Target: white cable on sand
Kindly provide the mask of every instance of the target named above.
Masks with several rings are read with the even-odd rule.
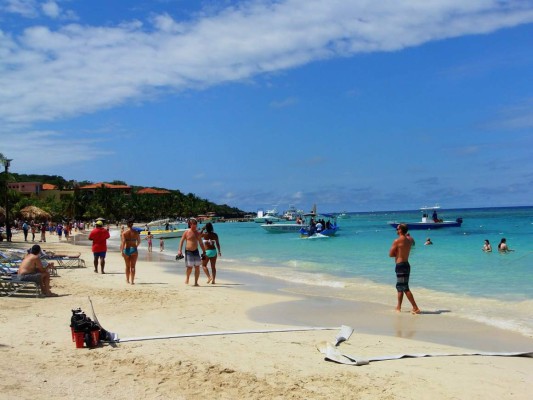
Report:
[[[177,334],[157,336],[134,337],[130,338],[122,338],[117,340],[118,343],[137,341],[156,340],[177,338],[196,337],[213,336],[226,335],[249,334],[267,333],[288,332],[308,331],[327,330],[335,330],[340,328],[338,327],[297,327],[293,328],[274,329],[258,330],[251,330],[229,331],[208,332],[192,333]]]

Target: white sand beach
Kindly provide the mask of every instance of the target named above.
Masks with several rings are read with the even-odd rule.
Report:
[[[184,284],[184,273],[177,275],[171,270],[183,269],[183,263],[163,261],[155,251],[149,262],[143,248],[137,266],[136,285],[126,285],[123,260],[118,251],[108,251],[105,275],[93,273],[91,248],[58,241],[53,235],[42,248],[64,252],[81,252],[88,268],[59,269],[59,277],[52,278],[52,290],[60,295],[56,298],[0,297],[0,352],[3,362],[0,399],[35,399],[44,398],[67,399],[193,399],[202,398],[225,399],[340,399],[363,398],[396,399],[426,398],[441,399],[528,399],[533,383],[533,358],[472,356],[417,358],[375,362],[362,366],[349,366],[326,361],[316,346],[322,341],[333,341],[338,330],[297,331],[191,337],[106,344],[94,349],[76,349],[69,328],[71,309],[79,307],[90,314],[88,296],[92,299],[99,320],[105,329],[118,333],[120,338],[211,332],[254,330],[273,330],[307,326],[339,326],[339,322],[348,319],[349,304],[339,304],[337,316],[321,307],[329,299],[321,297],[313,299],[288,293],[252,290],[244,279],[227,279],[222,268],[219,272],[216,285],[206,285],[202,275],[200,288]],[[355,330],[351,338],[338,347],[343,353],[365,357],[414,353],[462,353],[480,349],[498,351],[533,351],[533,339],[444,315],[412,315],[405,313],[397,316],[398,332],[395,336],[361,333],[353,322],[367,325],[385,323],[371,303],[354,303],[349,322]],[[2,242],[0,247],[30,247],[15,235],[13,244]],[[411,332],[423,331],[428,339],[434,331],[432,341],[413,340]],[[495,337],[498,345],[491,345]]]

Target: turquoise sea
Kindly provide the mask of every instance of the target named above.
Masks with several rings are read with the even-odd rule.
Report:
[[[421,308],[452,309],[457,315],[533,336],[533,207],[509,208],[451,209],[441,211],[438,217],[455,220],[458,216],[464,219],[463,227],[411,232],[416,241],[410,260],[412,267],[410,286]],[[338,220],[340,229],[336,237],[315,240],[301,239],[298,234],[289,233],[277,234],[268,233],[255,223],[218,223],[214,225],[221,241],[223,257],[219,261],[219,281],[223,281],[225,268],[254,274],[260,277],[280,279],[291,285],[298,284],[306,288],[294,290],[306,294],[316,294],[395,305],[395,283],[394,260],[388,257],[389,248],[396,237],[395,229],[387,225],[388,221],[420,221],[420,210],[395,212],[364,212],[348,213],[348,218]],[[515,251],[505,254],[498,254],[497,245],[502,237],[506,237],[509,248]],[[175,254],[180,239],[168,239],[165,245],[167,254]],[[481,250],[484,239],[489,239],[493,247],[493,253],[485,253]],[[433,246],[423,246],[426,237],[432,237]]]

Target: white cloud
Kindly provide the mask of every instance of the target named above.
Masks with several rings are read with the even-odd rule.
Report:
[[[374,51],[392,51],[434,40],[486,32],[533,21],[533,7],[530,2],[520,2],[445,0],[428,2],[391,0],[378,2],[334,0],[250,1],[188,22],[176,22],[167,13],[151,18],[152,25],[146,26],[139,21],[128,22],[113,27],[70,24],[54,31],[42,25],[29,28],[19,35],[0,31],[0,123],[30,123],[41,120],[54,120],[108,108],[133,100],[142,99],[161,88],[180,90],[215,85],[225,82],[252,78],[260,74],[296,67],[315,60]],[[29,15],[36,5],[34,1],[10,0],[5,4]],[[43,7],[49,15],[58,15],[61,11],[55,2],[49,1]]]
[[[42,4],[42,10],[45,15],[51,18],[57,18],[61,15],[61,10],[59,6],[56,2],[52,1],[49,1]]]
[[[38,14],[37,8],[37,4],[35,0],[4,0],[0,2],[0,11],[16,14],[28,18],[35,18]]]
[[[26,132],[2,132],[2,151],[17,160],[17,171],[22,172],[34,172],[52,166],[56,166],[65,165],[66,161],[69,165],[90,160],[96,157],[108,155],[112,155],[115,152],[107,150],[102,150],[102,144],[105,140],[101,138],[95,138],[95,134],[91,135],[91,139],[75,137],[71,134],[67,134],[55,131],[37,130],[31,130]]]

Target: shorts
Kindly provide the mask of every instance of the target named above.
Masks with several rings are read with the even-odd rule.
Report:
[[[187,267],[200,266],[201,262],[201,259],[200,254],[198,249],[197,249],[193,251],[186,250],[185,253],[185,266]]]
[[[23,274],[19,275],[19,280],[29,282],[27,281],[38,283],[40,284],[42,281],[42,273],[35,273],[31,274]]]
[[[217,250],[215,249],[207,249],[206,252],[206,256],[209,258],[213,258],[217,256]]]
[[[409,286],[410,266],[409,262],[402,262],[396,264],[395,273],[396,271],[397,281],[396,288],[398,292],[405,292],[410,291]]]
[[[123,249],[123,254],[126,256],[131,256],[136,253],[137,253],[137,248],[135,247],[128,247]]]
[[[93,254],[95,259],[100,258],[105,259],[106,255],[106,254],[105,250],[104,252],[94,252]]]

